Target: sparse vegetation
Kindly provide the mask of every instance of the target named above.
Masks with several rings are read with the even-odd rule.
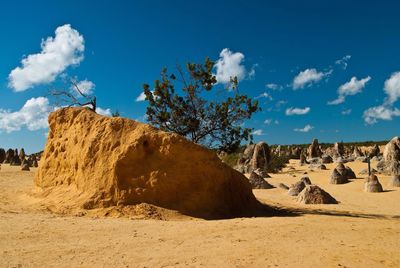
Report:
[[[283,169],[289,161],[289,156],[283,155],[280,156],[273,154],[272,153],[271,158],[266,171],[272,173],[276,173]]]
[[[187,63],[185,71],[177,65],[177,75],[168,73],[166,68],[161,72],[161,80],[156,80],[152,89],[146,83],[143,87],[148,103],[147,112],[148,122],[158,127],[163,130],[177,133],[197,143],[226,152],[232,153],[238,148],[243,140],[252,140],[251,129],[242,126],[245,121],[251,118],[253,114],[260,110],[258,102],[253,100],[249,97],[238,93],[238,81],[236,77],[231,77],[231,91],[226,93],[233,96],[217,98],[215,93],[207,97],[207,93],[211,92],[217,83],[216,78],[212,72],[215,63],[207,58],[204,64]],[[176,87],[179,81],[180,88]]]

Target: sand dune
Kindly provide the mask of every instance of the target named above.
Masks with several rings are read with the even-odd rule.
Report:
[[[139,218],[152,218],[138,212],[136,217],[116,217],[122,214],[110,213],[111,217],[102,217],[100,213],[77,214],[73,216],[62,215],[51,212],[51,207],[43,206],[29,194],[33,186],[34,168],[29,172],[21,172],[18,167],[1,166],[0,175],[0,265],[6,267],[31,266],[84,267],[92,266],[137,267],[199,266],[238,267],[311,267],[315,266],[328,267],[400,267],[400,258],[398,251],[400,244],[400,189],[387,188],[388,176],[378,175],[386,193],[363,193],[363,179],[357,179],[342,185],[328,185],[329,176],[334,164],[327,165],[328,170],[310,172],[307,167],[299,167],[294,160],[290,165],[294,167],[295,171],[284,170],[282,174],[272,174],[268,181],[275,186],[281,182],[289,185],[301,178],[306,170],[312,182],[320,186],[341,202],[336,205],[302,205],[297,203],[295,198],[289,196],[280,188],[265,190],[254,190],[258,199],[279,208],[285,208],[286,212],[278,216],[208,221],[186,217],[172,211],[162,210],[153,212],[165,220],[143,219]],[[366,167],[365,163],[354,162],[347,164],[357,173]]]

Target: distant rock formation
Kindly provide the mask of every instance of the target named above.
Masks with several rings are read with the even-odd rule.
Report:
[[[10,163],[11,166],[19,166],[21,165],[21,161],[19,156],[18,149],[15,149],[12,157],[9,163]]]
[[[3,163],[7,164],[11,164],[10,163],[14,157],[14,150],[10,149],[8,149],[6,153],[5,160],[4,159]]]
[[[362,157],[363,156],[361,152],[357,146],[354,146],[353,154],[354,158]]]
[[[380,151],[379,147],[376,143],[370,152],[369,155],[370,158],[379,156],[380,152]]]
[[[342,142],[336,142],[334,145],[335,154],[339,157],[339,156],[343,156],[345,152],[344,146]]]
[[[312,143],[311,144],[308,149],[308,157],[311,158],[321,157],[322,156],[322,152],[319,146],[318,139],[313,139]]]
[[[21,162],[25,159],[26,156],[24,148],[21,148],[19,155],[19,158]]]
[[[5,161],[6,157],[6,153],[5,149],[1,148],[0,149],[0,163],[3,163]]]
[[[387,144],[386,145],[383,154],[384,163],[380,163],[380,168],[387,171],[388,172],[393,175],[400,175],[400,137],[395,137]]]
[[[253,144],[247,146],[243,154],[239,160],[237,164],[236,169],[244,173],[250,173],[255,170],[259,169],[265,171],[270,163],[271,155],[270,149],[267,143],[263,142],[260,142],[255,145]]]

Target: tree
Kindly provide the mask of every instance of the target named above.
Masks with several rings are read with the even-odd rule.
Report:
[[[57,98],[57,105],[70,107],[75,106],[84,106],[95,112],[96,112],[97,104],[96,96],[94,96],[84,93],[79,87],[78,83],[75,79],[71,78],[69,80],[71,84],[70,90],[66,89],[56,90],[58,89],[50,90],[49,94]]]
[[[251,129],[242,126],[245,120],[250,119],[254,113],[260,110],[258,106],[258,101],[254,101],[246,95],[240,95],[238,91],[238,81],[236,77],[231,77],[231,92],[227,93],[235,96],[219,101],[215,98],[215,94],[210,98],[209,94],[217,83],[216,77],[212,73],[214,63],[210,59],[206,58],[205,63],[201,64],[187,63],[185,72],[180,66],[177,66],[178,78],[173,74],[168,75],[166,67],[161,71],[161,80],[155,80],[153,91],[148,84],[144,84],[143,87],[148,105],[146,113],[148,121],[162,130],[176,133],[188,138],[194,142],[218,149],[220,151],[231,152],[238,148],[242,140],[252,140]],[[176,82],[181,82],[181,89],[177,90],[175,86]]]

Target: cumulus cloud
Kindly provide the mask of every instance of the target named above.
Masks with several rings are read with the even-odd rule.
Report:
[[[35,98],[32,98],[26,101],[26,102],[20,110],[12,112],[8,110],[0,109],[0,132],[4,132],[9,133],[19,131],[24,127],[30,131],[34,131],[42,129],[46,129],[48,126],[48,117],[49,113],[57,109],[57,107],[53,107],[50,103],[48,98],[44,97],[39,97]],[[111,110],[98,107],[95,111],[99,114],[107,116],[111,116]]]
[[[242,81],[247,77],[252,79],[255,75],[255,67],[258,65],[254,65],[250,71],[247,71],[243,63],[245,57],[243,53],[237,52],[233,52],[227,48],[224,48],[220,53],[220,57],[215,64],[216,71],[215,75],[218,83],[224,84],[226,85],[230,84],[231,77],[237,77],[238,81]]]
[[[366,110],[363,115],[364,119],[364,121],[368,124],[374,124],[378,122],[378,120],[383,120],[390,121],[394,117],[400,116],[400,110],[396,108],[390,107],[391,106],[379,105],[381,106],[372,107]]]
[[[314,127],[308,124],[303,128],[295,128],[294,131],[299,132],[303,132],[305,133],[311,131]]]
[[[384,90],[387,95],[387,97],[386,102],[389,104],[393,104],[397,101],[400,96],[400,72],[396,72],[392,74],[390,78],[386,80],[384,86]]]
[[[266,83],[266,88],[273,90],[278,90],[282,89],[282,86],[279,85],[274,83],[268,83],[267,85]]]
[[[144,92],[143,92],[136,98],[136,102],[146,101],[145,100],[146,96]]]
[[[90,95],[93,93],[95,86],[95,85],[93,82],[86,79],[81,81],[80,81],[76,83],[76,85],[82,93],[86,95]],[[76,89],[74,85],[72,85],[70,89],[73,91],[76,91]]]
[[[296,115],[304,115],[310,112],[310,107],[300,108],[295,108],[291,107],[286,109],[285,113],[287,116]]]
[[[108,109],[104,109],[100,107],[97,107],[96,109],[96,113],[97,113],[104,116],[111,116],[112,114],[111,110],[107,108]]]
[[[325,72],[320,72],[315,69],[316,68],[311,68],[300,72],[297,76],[295,76],[293,80],[292,87],[295,90],[300,89],[318,82],[323,78],[327,76],[331,73],[331,71]]]
[[[392,118],[400,116],[400,110],[394,106],[395,102],[399,99],[400,95],[400,72],[394,72],[390,77],[390,78],[385,81],[384,86],[384,91],[386,94],[385,100],[382,105],[372,107],[364,111],[363,116],[365,123],[372,125],[378,122],[378,120],[384,120],[388,121],[394,119]]]
[[[273,83],[269,83],[265,85],[266,87],[267,88],[273,90],[277,90],[282,89],[280,88],[282,87],[277,84]]]
[[[258,64],[254,64],[251,68],[249,72],[248,73],[248,78],[250,79],[254,79],[256,72],[256,67],[258,67]]]
[[[348,65],[348,61],[351,59],[351,55],[348,55],[344,56],[344,57],[340,59],[335,61],[335,64],[340,66],[345,70],[346,70]]]
[[[255,99],[266,98],[270,100],[274,100],[273,99],[272,97],[269,93],[265,92],[261,94],[256,97],[255,98]]]
[[[338,98],[332,101],[328,102],[329,105],[335,105],[343,103],[345,100],[346,96],[350,96],[355,95],[362,92],[363,88],[365,88],[366,84],[371,80],[371,77],[369,76],[359,80],[354,76],[349,81],[342,85],[338,88]]]
[[[1,109],[0,110],[0,132],[4,131],[8,133],[21,130],[24,127],[32,131],[47,128],[48,124],[47,119],[49,114],[52,110],[49,104],[49,100],[44,97],[39,97],[37,98],[32,98],[27,101],[20,110],[13,112]]]
[[[11,71],[8,78],[9,80],[8,86],[17,92],[24,91],[36,85],[49,83],[54,81],[58,75],[62,73],[69,66],[78,64],[83,60],[84,44],[84,39],[82,35],[68,24],[56,28],[55,33],[55,37],[49,37],[41,42],[41,52],[36,54],[32,54],[22,59],[21,63],[22,67],[17,67]]]
[[[255,130],[251,133],[256,136],[260,136],[265,135],[263,131],[264,130],[259,129]]]

